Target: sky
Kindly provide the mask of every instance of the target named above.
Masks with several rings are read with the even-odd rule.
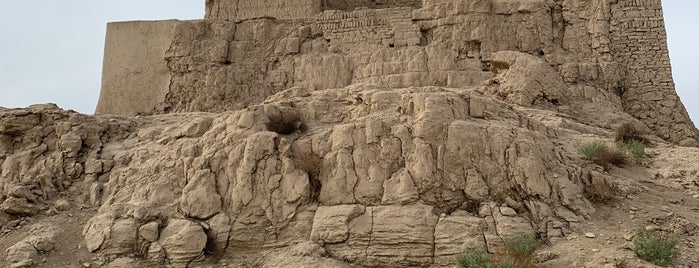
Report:
[[[115,21],[175,19],[200,19],[204,17],[204,0],[5,0],[0,3],[0,107],[25,107],[32,104],[43,103],[55,103],[65,109],[71,109],[88,114],[94,113],[100,91],[103,53],[107,22]]]
[[[0,5],[0,107],[25,107],[31,104],[44,103],[56,103],[64,109],[71,109],[88,114],[93,114],[98,99],[101,82],[101,72],[106,24],[111,21],[174,19],[199,19],[204,17],[204,0],[16,0],[8,0]],[[699,17],[695,13],[699,8],[699,1],[673,0],[663,0],[673,74],[678,93],[695,122],[699,122],[699,73],[696,64],[699,60]]]

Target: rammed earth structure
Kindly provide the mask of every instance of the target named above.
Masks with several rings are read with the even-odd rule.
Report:
[[[309,0],[208,0],[205,20],[184,21],[117,22],[109,24],[104,65],[103,84],[97,114],[147,114],[192,111],[223,111],[241,108],[287,88],[298,86],[319,89],[335,88],[357,83],[377,83],[393,87],[426,86],[472,87],[494,76],[489,70],[491,53],[505,50],[521,51],[540,57],[555,68],[570,86],[586,85],[600,87],[621,96],[625,110],[645,123],[661,138],[686,145],[697,144],[697,133],[675,91],[669,59],[660,0],[584,0],[562,1],[526,0],[427,0],[420,1]]]

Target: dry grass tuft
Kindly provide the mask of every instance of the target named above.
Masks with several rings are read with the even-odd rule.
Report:
[[[594,141],[596,142],[587,143],[582,146],[579,152],[584,155],[586,159],[592,161],[592,162],[605,168],[606,169],[611,165],[617,166],[621,166],[625,165],[628,161],[627,155],[623,152],[619,150],[615,149],[608,148],[604,142],[598,141]]]
[[[288,112],[280,112],[280,113],[268,116],[268,121],[266,124],[267,130],[275,132],[281,135],[289,135],[297,131],[303,131],[305,128],[300,116],[298,113],[294,112],[286,111]]]
[[[498,253],[492,256],[485,251],[475,248],[470,248],[464,253],[457,256],[456,261],[459,268],[536,268],[536,260],[533,254],[540,245],[534,233],[520,233],[508,238],[504,239],[505,252]]]
[[[619,192],[617,188],[606,179],[604,178],[592,177],[589,183],[586,183],[585,187],[584,192],[585,197],[592,202],[599,203],[604,203],[613,200]]]
[[[601,152],[601,153],[597,158],[593,160],[594,163],[599,165],[605,168],[607,168],[611,165],[620,167],[624,165],[629,161],[625,153],[618,150],[612,149],[607,148]]]
[[[625,142],[636,141],[640,142],[644,144],[649,144],[649,140],[642,135],[644,134],[639,131],[630,123],[627,123],[616,129],[615,142]]]

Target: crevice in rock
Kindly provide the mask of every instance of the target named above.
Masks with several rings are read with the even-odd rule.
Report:
[[[551,8],[550,13],[551,15],[553,35],[553,45],[558,46],[557,48],[561,49],[564,48],[563,43],[565,35],[565,23],[563,15],[563,9],[561,0],[557,0]]]
[[[366,207],[366,212],[370,213],[370,221],[371,219],[369,234],[369,240],[366,247],[364,251],[365,259],[366,260],[368,260],[369,254],[369,249],[371,246],[373,239],[374,222],[374,218],[373,207]]]

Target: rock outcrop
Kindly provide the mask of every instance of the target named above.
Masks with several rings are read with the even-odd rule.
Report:
[[[534,233],[542,241],[559,242],[596,214],[589,189],[612,188],[622,196],[632,189],[606,170],[583,161],[578,152],[582,140],[612,138],[614,128],[631,123],[657,144],[697,145],[698,134],[673,89],[658,1],[516,1],[482,0],[364,1],[208,0],[206,20],[112,24],[105,64],[106,74],[97,116],[83,115],[51,105],[31,106],[25,109],[0,109],[0,226],[29,217],[86,209],[91,217],[81,227],[85,250],[97,255],[102,267],[207,267],[225,262],[258,267],[335,267],[451,267],[454,256],[472,246],[494,253],[502,251],[503,240],[519,233]],[[48,249],[28,238],[11,248],[13,265],[31,265],[35,255]],[[147,55],[139,68],[115,70],[115,64],[138,63],[138,55]],[[129,96],[140,99],[128,107]],[[121,34],[131,38],[118,45]],[[118,116],[111,113],[147,116]]]
[[[570,120],[572,116],[548,110],[571,101],[584,106],[585,98],[574,99],[561,90],[559,103],[528,102],[527,107],[500,93],[500,89],[525,98],[545,100],[541,96],[555,96],[535,83],[513,83],[530,77],[517,75],[518,62],[531,56],[515,54],[508,75],[498,75],[499,85],[486,81],[482,87],[455,89],[436,87],[390,88],[366,83],[338,89],[308,91],[299,86],[270,97],[263,104],[225,114],[191,113],[132,118],[102,116],[87,117],[49,107],[3,112],[4,121],[37,113],[44,120],[32,125],[50,133],[41,141],[15,147],[3,166],[5,189],[16,189],[15,184],[33,190],[5,192],[5,200],[34,197],[37,210],[50,201],[49,197],[73,187],[86,190],[84,199],[101,208],[83,229],[87,250],[114,257],[142,254],[148,263],[185,266],[224,254],[240,259],[263,248],[276,249],[310,241],[322,246],[329,257],[364,266],[380,267],[448,265],[453,255],[473,245],[494,250],[503,238],[522,232],[535,232],[543,238],[555,240],[569,233],[570,224],[576,224],[596,211],[583,193],[592,181],[607,181],[605,173],[581,165],[576,150],[564,146],[567,132],[608,133],[604,129],[580,123],[597,119]],[[284,135],[267,130],[268,121],[280,114],[297,114],[301,123],[287,122],[302,127]],[[36,162],[61,171],[26,178]],[[82,141],[80,147],[62,146],[62,133],[70,133],[70,141]],[[12,140],[28,141],[36,132],[12,133]],[[541,74],[540,80],[557,81],[555,72],[532,70]],[[22,156],[31,156],[24,165],[12,164]],[[619,98],[610,98],[607,103],[617,103]],[[621,116],[624,111],[608,106]]]
[[[47,225],[36,225],[31,228],[29,236],[11,246],[5,250],[7,254],[6,258],[11,267],[15,268],[24,267],[32,267],[40,262],[40,254],[43,254],[53,250],[55,246],[55,241],[61,230],[55,226]]]

